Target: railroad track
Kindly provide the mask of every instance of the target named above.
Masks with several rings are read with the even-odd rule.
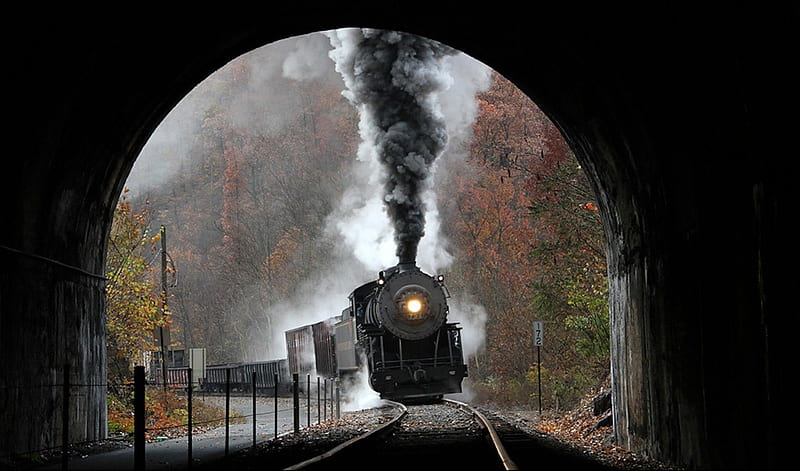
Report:
[[[518,469],[516,464],[506,451],[502,437],[490,419],[476,409],[464,403],[448,400],[435,404],[406,406],[394,402],[396,412],[394,418],[362,435],[351,439],[326,452],[286,468],[292,470],[342,466],[353,468],[355,463],[362,465],[372,464],[377,467],[400,463],[417,464],[424,467],[443,466],[467,466],[471,469],[498,469],[509,470]],[[513,434],[509,431],[503,431],[509,437]]]

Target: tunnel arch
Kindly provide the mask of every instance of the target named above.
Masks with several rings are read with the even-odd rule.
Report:
[[[3,424],[7,427],[0,442],[2,452],[56,445],[59,419],[52,416],[60,399],[56,393],[28,394],[42,385],[57,384],[62,363],[71,362],[75,381],[103,384],[102,314],[104,305],[101,277],[107,233],[117,196],[138,153],[159,122],[193,86],[229,60],[256,47],[286,37],[353,24],[401,30],[432,38],[466,52],[504,75],[530,96],[561,130],[595,185],[606,226],[614,338],[612,356],[616,434],[622,445],[653,457],[693,467],[713,468],[777,466],[781,450],[777,417],[784,377],[778,350],[785,321],[775,315],[787,280],[777,279],[779,230],[784,222],[782,164],[761,154],[755,143],[768,135],[754,113],[769,107],[762,95],[777,90],[796,101],[789,85],[797,76],[783,67],[792,29],[772,29],[782,42],[770,43],[765,57],[761,48],[768,41],[740,34],[755,18],[794,27],[792,11],[778,19],[733,9],[719,23],[718,12],[674,9],[633,17],[619,11],[549,12],[556,19],[532,32],[527,18],[454,18],[445,29],[437,18],[384,17],[370,13],[286,18],[263,25],[236,26],[219,21],[151,24],[148,36],[132,25],[93,26],[44,24],[11,53],[11,87],[12,141],[2,168],[4,201],[12,202],[0,240],[4,269],[0,283]],[[89,412],[74,438],[95,439],[105,425],[104,392],[96,390],[80,406]],[[754,69],[777,70],[770,91]],[[774,156],[792,149],[784,141],[772,140]],[[537,60],[520,62],[520,48]],[[749,398],[744,405],[731,390]],[[790,131],[788,122],[773,125]]]

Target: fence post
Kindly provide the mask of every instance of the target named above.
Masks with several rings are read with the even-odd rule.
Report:
[[[274,387],[275,385],[274,394],[274,435],[277,439],[278,431],[278,390],[279,386],[278,382],[279,382],[278,374],[274,372]]]
[[[308,374],[307,377],[307,426],[311,426],[310,421],[311,414],[310,409],[311,405],[310,400],[311,402],[311,389],[310,374]]]
[[[187,390],[187,411],[188,415],[187,420],[187,438],[188,436],[187,448],[188,468],[191,469],[193,464],[192,451],[192,430],[193,426],[192,421],[192,395],[193,391],[192,372],[191,366],[188,370],[188,376],[189,378]]]
[[[294,431],[296,434],[299,430],[299,378],[298,373],[293,373],[293,405]]]
[[[321,422],[321,406],[320,385],[320,377],[317,377],[317,408],[318,424],[322,423]]]
[[[145,470],[145,371],[143,366],[136,366],[134,376],[134,470]]]
[[[252,395],[253,403],[252,407],[253,413],[253,425],[252,429],[253,443],[254,448],[256,444],[256,416],[257,412],[256,395],[257,380],[255,370],[252,373]]]
[[[225,427],[225,446],[224,455],[228,457],[229,451],[229,433],[230,411],[230,368],[226,368],[226,386]]]
[[[336,410],[336,414],[335,418],[338,419],[342,418],[341,417],[340,410],[340,392],[339,383],[338,379],[334,379],[334,382],[336,394],[336,399],[335,404]]]
[[[70,365],[65,363],[63,372],[62,413],[62,470],[68,470],[69,452],[69,413],[70,391]]]

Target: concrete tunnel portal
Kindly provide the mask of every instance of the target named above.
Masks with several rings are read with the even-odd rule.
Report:
[[[659,16],[633,17],[607,10],[556,15],[531,35],[527,18],[454,18],[446,29],[433,18],[382,17],[370,14],[282,19],[264,25],[234,26],[216,22],[151,24],[148,36],[136,35],[134,26],[39,27],[28,37],[5,38],[18,46],[11,52],[10,149],[2,164],[5,228],[0,234],[3,271],[0,280],[0,428],[0,454],[60,445],[60,394],[44,386],[59,383],[66,362],[73,382],[90,385],[105,384],[104,309],[104,252],[115,203],[136,156],[160,121],[191,88],[228,61],[249,50],[290,36],[355,24],[408,31],[437,40],[469,54],[508,77],[537,103],[560,129],[589,176],[599,198],[607,240],[612,328],[612,376],[615,435],[624,447],[673,464],[712,469],[775,467],[780,464],[786,356],[781,355],[790,316],[781,309],[793,283],[780,243],[785,233],[788,162],[780,158],[791,151],[792,122],[775,119],[776,100],[797,105],[797,74],[787,62],[797,27],[797,15],[767,16],[732,9],[718,22],[716,11],[693,11],[691,16],[676,7]],[[100,439],[105,432],[105,390],[89,387],[85,396],[73,399],[72,440]],[[753,20],[772,24],[769,37],[746,34]]]

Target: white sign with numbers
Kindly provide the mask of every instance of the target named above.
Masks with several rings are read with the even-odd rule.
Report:
[[[543,345],[543,322],[539,321],[533,321],[534,339],[534,346],[539,347]]]

